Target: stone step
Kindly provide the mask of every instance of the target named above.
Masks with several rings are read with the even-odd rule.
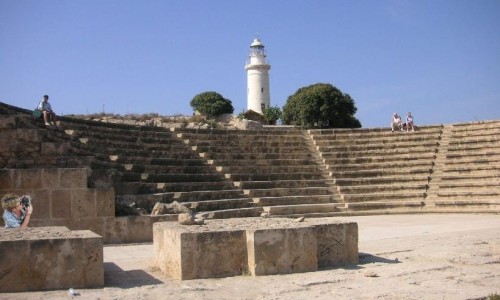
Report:
[[[383,192],[382,193],[394,191],[394,192],[407,191],[424,191],[428,188],[428,184],[426,182],[419,182],[415,183],[410,181],[400,182],[395,182],[388,184],[371,185],[365,184],[367,185],[347,186],[338,186],[338,191],[343,194],[364,194],[372,192],[377,193]]]
[[[405,208],[410,209],[421,209],[425,204],[424,202],[419,200],[413,201],[412,200],[408,201],[371,201],[351,203],[346,203],[346,206],[349,211],[359,211],[374,210],[397,209]]]
[[[335,136],[337,135],[329,136],[325,135],[321,136],[313,136],[314,141],[316,146],[323,146],[343,144],[357,145],[376,144],[396,144],[402,142],[417,142],[433,140],[439,140],[441,132],[431,133],[424,133],[422,132],[417,134],[413,133],[404,135],[396,134],[398,135],[390,134],[392,135],[372,136],[365,136],[361,135],[354,138],[347,136]]]
[[[335,165],[358,164],[378,163],[385,162],[395,162],[413,160],[431,160],[435,159],[436,155],[434,152],[421,152],[416,154],[409,153],[400,155],[394,155],[388,156],[384,155],[367,157],[360,156],[350,157],[345,158],[341,157],[323,158],[326,164]]]
[[[177,138],[186,140],[201,141],[243,141],[245,142],[250,141],[254,141],[259,142],[272,140],[275,141],[303,141],[305,136],[300,133],[291,135],[293,134],[288,135],[284,134],[277,134],[273,131],[272,134],[268,134],[267,135],[268,131],[263,131],[262,134],[240,134],[240,130],[235,134],[224,134],[220,135],[216,134],[206,134],[198,133],[200,134],[188,133],[176,133]],[[271,133],[271,131],[268,132]]]
[[[188,159],[201,158],[192,151],[187,149],[176,151],[151,150],[135,149],[120,148],[106,147],[95,145],[83,144],[79,144],[72,142],[71,145],[76,148],[83,151],[88,154],[97,153],[112,155],[124,156],[133,157],[143,157],[171,159]]]
[[[271,156],[275,155],[274,158],[290,159],[303,158],[303,155],[306,154],[310,155],[310,150],[307,146],[293,147],[266,147],[254,148],[246,147],[242,148],[234,147],[222,147],[200,146],[192,146],[190,149],[199,153],[209,153],[212,155],[237,154],[237,157],[244,157],[248,156],[257,155],[260,157],[265,156]],[[294,155],[299,157],[288,157],[289,155]],[[287,155],[288,156],[283,157],[283,155]]]
[[[258,135],[265,136],[269,136],[276,135],[274,136],[289,135],[302,135],[302,132],[296,128],[284,129],[280,130],[268,129],[261,129],[257,130],[253,129],[247,129],[243,130],[235,129],[221,129],[217,128],[209,129],[182,128],[181,128],[171,128],[170,130],[176,134],[181,133],[185,136],[188,134],[203,135],[222,135],[243,136],[247,135],[251,136]]]
[[[241,174],[272,173],[319,173],[321,168],[317,165],[296,165],[292,166],[284,165],[258,165],[250,166],[217,166],[216,169],[219,172],[226,174],[230,174],[234,173]]]
[[[258,206],[265,206],[286,205],[309,204],[326,203],[339,202],[339,197],[334,195],[291,195],[293,196],[269,197],[265,197],[253,198],[254,203]]]
[[[433,153],[437,152],[437,146],[435,150],[434,147],[421,147],[417,146],[413,148],[397,148],[376,150],[364,151],[356,151],[348,150],[350,151],[328,152],[321,152],[321,157],[325,159],[334,158],[344,158],[367,157],[378,157],[382,156],[391,157],[391,156],[402,157],[410,155],[414,155],[418,157],[419,153]]]
[[[490,178],[490,180],[480,180],[472,181],[466,180],[450,181],[452,182],[444,181],[446,182],[438,181],[436,183],[440,189],[454,189],[458,188],[467,189],[484,188],[482,187],[489,188],[496,188],[500,186],[500,178]]]
[[[443,197],[463,198],[480,198],[493,197],[500,198],[500,188],[492,189],[484,188],[482,189],[476,188],[473,190],[469,189],[463,190],[459,190],[455,189],[451,190],[443,190],[439,189],[437,192],[437,196],[441,198]]]
[[[500,145],[496,144],[491,144],[487,145],[481,144],[467,144],[469,145],[464,145],[460,146],[456,145],[454,147],[450,146],[449,146],[447,150],[447,154],[451,154],[474,155],[498,155],[500,152]]]
[[[139,157],[120,155],[112,155],[101,153],[94,153],[94,157],[95,157],[102,161],[107,161],[114,162],[122,164],[152,165],[167,166],[206,166],[207,162],[204,160],[197,157],[195,158],[186,158],[182,159],[176,158],[159,158],[143,157]]]
[[[439,141],[428,141],[424,142],[412,142],[402,142],[390,144],[391,143],[383,144],[374,144],[352,145],[348,145],[342,144],[327,146],[318,147],[317,149],[321,152],[359,152],[380,151],[384,151],[392,149],[397,149],[401,150],[406,149],[410,151],[415,148],[435,148],[439,146]]]
[[[210,159],[207,163],[223,167],[227,166],[231,167],[232,166],[288,166],[311,165],[316,165],[317,163],[316,159],[311,158],[303,159],[293,159],[282,158],[278,159],[250,160],[241,159],[235,160],[219,160],[215,161]]]
[[[153,182],[157,183],[172,182],[207,182],[211,181],[215,182],[220,181],[226,181],[221,175],[217,174],[152,174],[144,173],[118,172],[117,177],[118,181],[127,182]]]
[[[334,184],[341,186],[352,186],[367,185],[390,184],[396,184],[401,182],[401,176],[381,176],[383,177],[363,178],[334,178]],[[429,179],[429,174],[422,173],[418,174],[407,175],[404,177],[406,182],[421,183],[427,183]]]
[[[433,160],[419,160],[415,159],[413,160],[398,161],[378,162],[374,163],[354,164],[342,165],[338,164],[332,165],[327,164],[327,169],[331,171],[353,171],[357,170],[378,169],[397,169],[404,168],[402,169],[417,167],[423,167],[432,168],[433,164]]]
[[[182,140],[181,140],[167,131],[163,132],[159,132],[149,131],[145,132],[130,130],[119,130],[99,131],[89,130],[83,131],[76,129],[71,129],[67,128],[63,130],[66,135],[73,139],[87,138],[90,140],[103,141],[109,141],[133,143],[156,144],[182,144]]]
[[[299,147],[304,145],[304,140],[298,141],[276,141],[272,139],[266,141],[239,140],[234,140],[224,141],[226,140],[218,141],[219,140],[207,141],[185,140],[184,143],[192,147],[195,146],[199,149],[203,149],[204,147],[215,148],[232,148],[251,149],[268,148],[285,147],[292,148]]]
[[[178,192],[174,193],[173,199],[179,202],[189,202],[211,200],[230,199],[243,198],[247,198],[247,196],[243,194],[243,190],[236,190],[214,190],[200,191]]]
[[[345,204],[333,203],[321,203],[317,204],[309,204],[287,205],[283,205],[271,206],[263,207],[264,212],[267,212],[270,216],[281,215],[300,214],[311,213],[334,212],[339,211],[339,207],[343,207]]]
[[[155,143],[133,142],[118,140],[109,140],[89,138],[79,138],[76,140],[74,140],[86,145],[91,145],[96,148],[108,148],[129,149],[155,151],[175,151],[173,152],[182,151],[190,151],[190,148],[186,145],[182,143]]]
[[[329,176],[336,178],[348,178],[371,177],[375,177],[398,176],[402,176],[420,174],[426,174],[430,175],[432,168],[426,167],[420,167],[416,166],[418,167],[413,167],[402,170],[403,169],[371,169],[363,170],[341,171],[331,171]]]
[[[415,200],[424,200],[426,194],[424,190],[419,192],[415,191],[410,192],[406,191],[401,191],[399,192],[372,193],[360,194],[342,194],[341,197],[344,201],[349,203],[354,202],[378,201],[393,200],[398,199],[402,201]]]
[[[153,165],[131,164],[123,164],[111,162],[94,161],[90,166],[94,169],[115,169],[124,172],[140,173],[155,174],[159,175],[164,174],[216,174],[216,169],[208,165],[190,166],[171,166]]]
[[[465,180],[463,181],[472,180],[494,180],[500,178],[500,174],[494,174],[490,173],[486,174],[466,173],[462,173],[464,174],[444,174],[438,178],[443,182],[450,181],[458,181]]]
[[[446,156],[447,162],[459,160],[465,157],[469,158],[470,159],[494,159],[496,160],[500,155],[500,151],[494,152],[496,151],[475,151],[474,153],[454,152],[447,152]]]
[[[308,187],[328,187],[333,184],[333,180],[318,179],[314,180],[286,180],[264,181],[243,181],[235,182],[235,185],[242,189],[258,189],[281,188],[285,188]]]
[[[233,173],[231,174],[225,174],[225,178],[229,179],[233,181],[262,181],[285,180],[308,180],[323,179],[322,175],[318,173],[314,174],[310,173],[269,173],[249,174]]]
[[[227,160],[243,160],[254,161],[263,160],[286,159],[309,159],[314,158],[312,152],[284,153],[242,153],[239,151],[234,152],[212,153],[200,152],[199,156],[207,160],[213,160],[217,162]]]
[[[228,181],[213,182],[209,181],[207,182],[185,182],[163,183],[135,182],[118,182],[114,183],[115,192],[117,195],[128,194],[145,194],[173,192],[186,192],[197,191],[220,190],[227,190],[235,188],[233,182]]]
[[[255,205],[252,200],[253,199],[247,198],[237,198],[233,199],[213,200],[196,201],[192,202],[185,202],[182,204],[196,212],[204,212],[218,210],[232,209],[247,208],[254,207]]]
[[[498,198],[494,199],[488,199],[477,198],[473,199],[457,199],[447,200],[439,199],[433,202],[436,207],[458,207],[462,208],[466,207],[473,208],[479,207],[484,208],[489,208],[489,209],[493,208],[497,210],[497,214],[500,210],[500,201]],[[489,210],[486,212],[494,212]]]
[[[196,214],[196,217],[200,218],[209,219],[222,219],[235,218],[258,217],[263,213],[263,207],[250,207],[248,208],[241,208],[233,209],[217,210],[213,211],[203,212]]]
[[[445,165],[443,169],[443,173],[458,172],[456,173],[478,172],[485,172],[500,173],[500,163],[498,162],[488,162],[490,163],[476,164]]]
[[[332,191],[327,187],[307,187],[303,188],[280,188],[264,189],[260,189],[244,190],[244,193],[250,197],[275,197],[293,195],[331,195]]]
[[[446,167],[448,166],[463,165],[467,166],[468,165],[474,165],[493,164],[498,165],[500,162],[500,152],[498,155],[480,156],[482,157],[471,156],[473,157],[465,156],[456,156],[445,161],[444,162]]]
[[[498,132],[492,132],[485,135],[480,136],[476,135],[472,136],[466,135],[453,135],[450,139],[449,145],[454,148],[456,147],[460,148],[461,147],[466,147],[477,144],[484,145],[498,145],[498,136],[500,136],[500,127]]]

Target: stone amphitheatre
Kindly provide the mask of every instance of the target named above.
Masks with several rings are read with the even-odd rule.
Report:
[[[392,294],[386,292],[355,294],[347,290],[340,294],[320,289],[327,286],[353,289],[351,274],[368,263],[404,266],[404,247],[395,245],[390,253],[401,253],[399,258],[388,258],[379,254],[388,252],[366,253],[362,245],[370,245],[370,239],[362,239],[358,248],[358,231],[386,234],[376,230],[378,223],[369,225],[365,218],[377,217],[395,228],[407,216],[452,216],[463,215],[486,218],[500,229],[500,120],[452,124],[421,126],[414,132],[391,132],[389,128],[338,129],[317,129],[307,130],[291,127],[270,126],[251,130],[168,128],[107,123],[61,116],[58,126],[47,127],[31,117],[31,111],[0,102],[0,195],[9,192],[32,195],[35,210],[28,230],[0,230],[0,293],[17,299],[65,298],[70,287],[86,290],[91,299],[155,299],[170,293],[181,300],[196,297],[203,299],[250,299],[313,298],[328,299],[332,295],[342,298],[423,299],[478,299],[500,291],[500,238],[494,235],[479,241],[471,241],[475,236],[463,237],[462,242],[485,246],[488,250],[462,248],[490,258],[479,263],[493,272],[475,283],[486,287],[479,291],[476,286],[468,287],[471,291],[453,298],[448,292]],[[127,245],[146,246],[154,262],[149,269],[167,279],[171,290],[149,294],[105,294],[106,288],[122,286],[109,268],[104,268],[106,251],[119,251]],[[188,226],[176,222],[184,209],[202,224]],[[291,288],[279,280],[285,276],[303,282]],[[214,295],[206,282],[216,285],[232,286]],[[316,274],[341,275],[351,279],[319,279]],[[419,225],[437,234],[441,231],[423,219]],[[250,286],[243,296],[234,293],[234,285]],[[259,285],[274,289],[277,293],[258,293],[254,287]],[[161,281],[145,280],[143,284],[132,284],[136,287],[161,285]],[[375,271],[362,277],[374,281],[380,274]],[[182,208],[152,213],[155,207]],[[452,226],[466,228],[467,224],[456,221]],[[405,240],[405,233],[398,233],[395,238]],[[195,286],[183,292],[183,286]],[[286,294],[296,287],[296,294]],[[422,249],[429,245],[413,245]]]

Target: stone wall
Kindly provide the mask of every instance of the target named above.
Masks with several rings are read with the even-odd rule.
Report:
[[[115,196],[113,188],[87,188],[87,168],[55,168],[53,169],[0,169],[0,195],[7,193],[14,193],[19,195],[28,194],[32,196],[34,211],[30,221],[30,227],[55,226],[65,226],[72,230],[90,230],[102,236],[105,243],[119,243],[152,242],[152,224],[157,221],[176,220],[176,216],[161,216],[153,217],[145,216],[123,217],[115,217]],[[2,218],[0,225],[4,226]]]

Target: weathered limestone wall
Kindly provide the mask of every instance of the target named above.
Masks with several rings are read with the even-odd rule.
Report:
[[[103,242],[102,237],[88,230],[76,231],[71,231],[65,227],[39,227],[23,229],[10,229],[0,228],[0,292],[17,292],[26,291],[74,288],[100,288],[104,286],[103,252]]]
[[[145,216],[123,217],[115,218],[115,196],[113,188],[87,188],[87,168],[55,168],[53,169],[0,169],[0,196],[6,193],[27,194],[32,196],[34,210],[30,223],[30,227],[57,226],[65,226],[72,230],[90,230],[102,236],[105,243],[119,243],[152,242],[152,223],[158,221],[170,221],[173,216],[163,216],[153,217]],[[4,226],[3,219],[0,219],[0,226]]]
[[[248,218],[244,219],[209,220],[203,225],[184,226],[176,223],[166,222],[161,222],[153,224],[153,239],[156,263],[165,275],[171,278],[183,280],[190,279],[235,276],[245,274],[250,274],[254,276],[314,271],[320,268],[331,267],[349,264],[354,264],[358,262],[358,229],[357,224],[353,222],[343,223],[325,219],[308,219],[304,222],[298,223],[290,219],[273,219]]]

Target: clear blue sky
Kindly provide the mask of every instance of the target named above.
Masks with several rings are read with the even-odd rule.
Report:
[[[162,115],[193,114],[189,102],[196,94],[206,91],[216,91],[232,101],[236,114],[246,110],[246,74],[244,68],[250,44],[258,34],[265,46],[271,66],[270,75],[271,105],[282,108],[286,101],[298,88],[317,83],[331,83],[353,98],[358,109],[356,116],[364,127],[387,126],[394,110],[402,114],[412,110],[417,124],[435,124],[500,119],[500,0],[309,0],[279,1],[257,0],[248,1],[232,0],[0,0],[0,101],[30,109],[34,108],[45,93],[58,114],[81,114],[102,112],[122,114],[155,112]]]

